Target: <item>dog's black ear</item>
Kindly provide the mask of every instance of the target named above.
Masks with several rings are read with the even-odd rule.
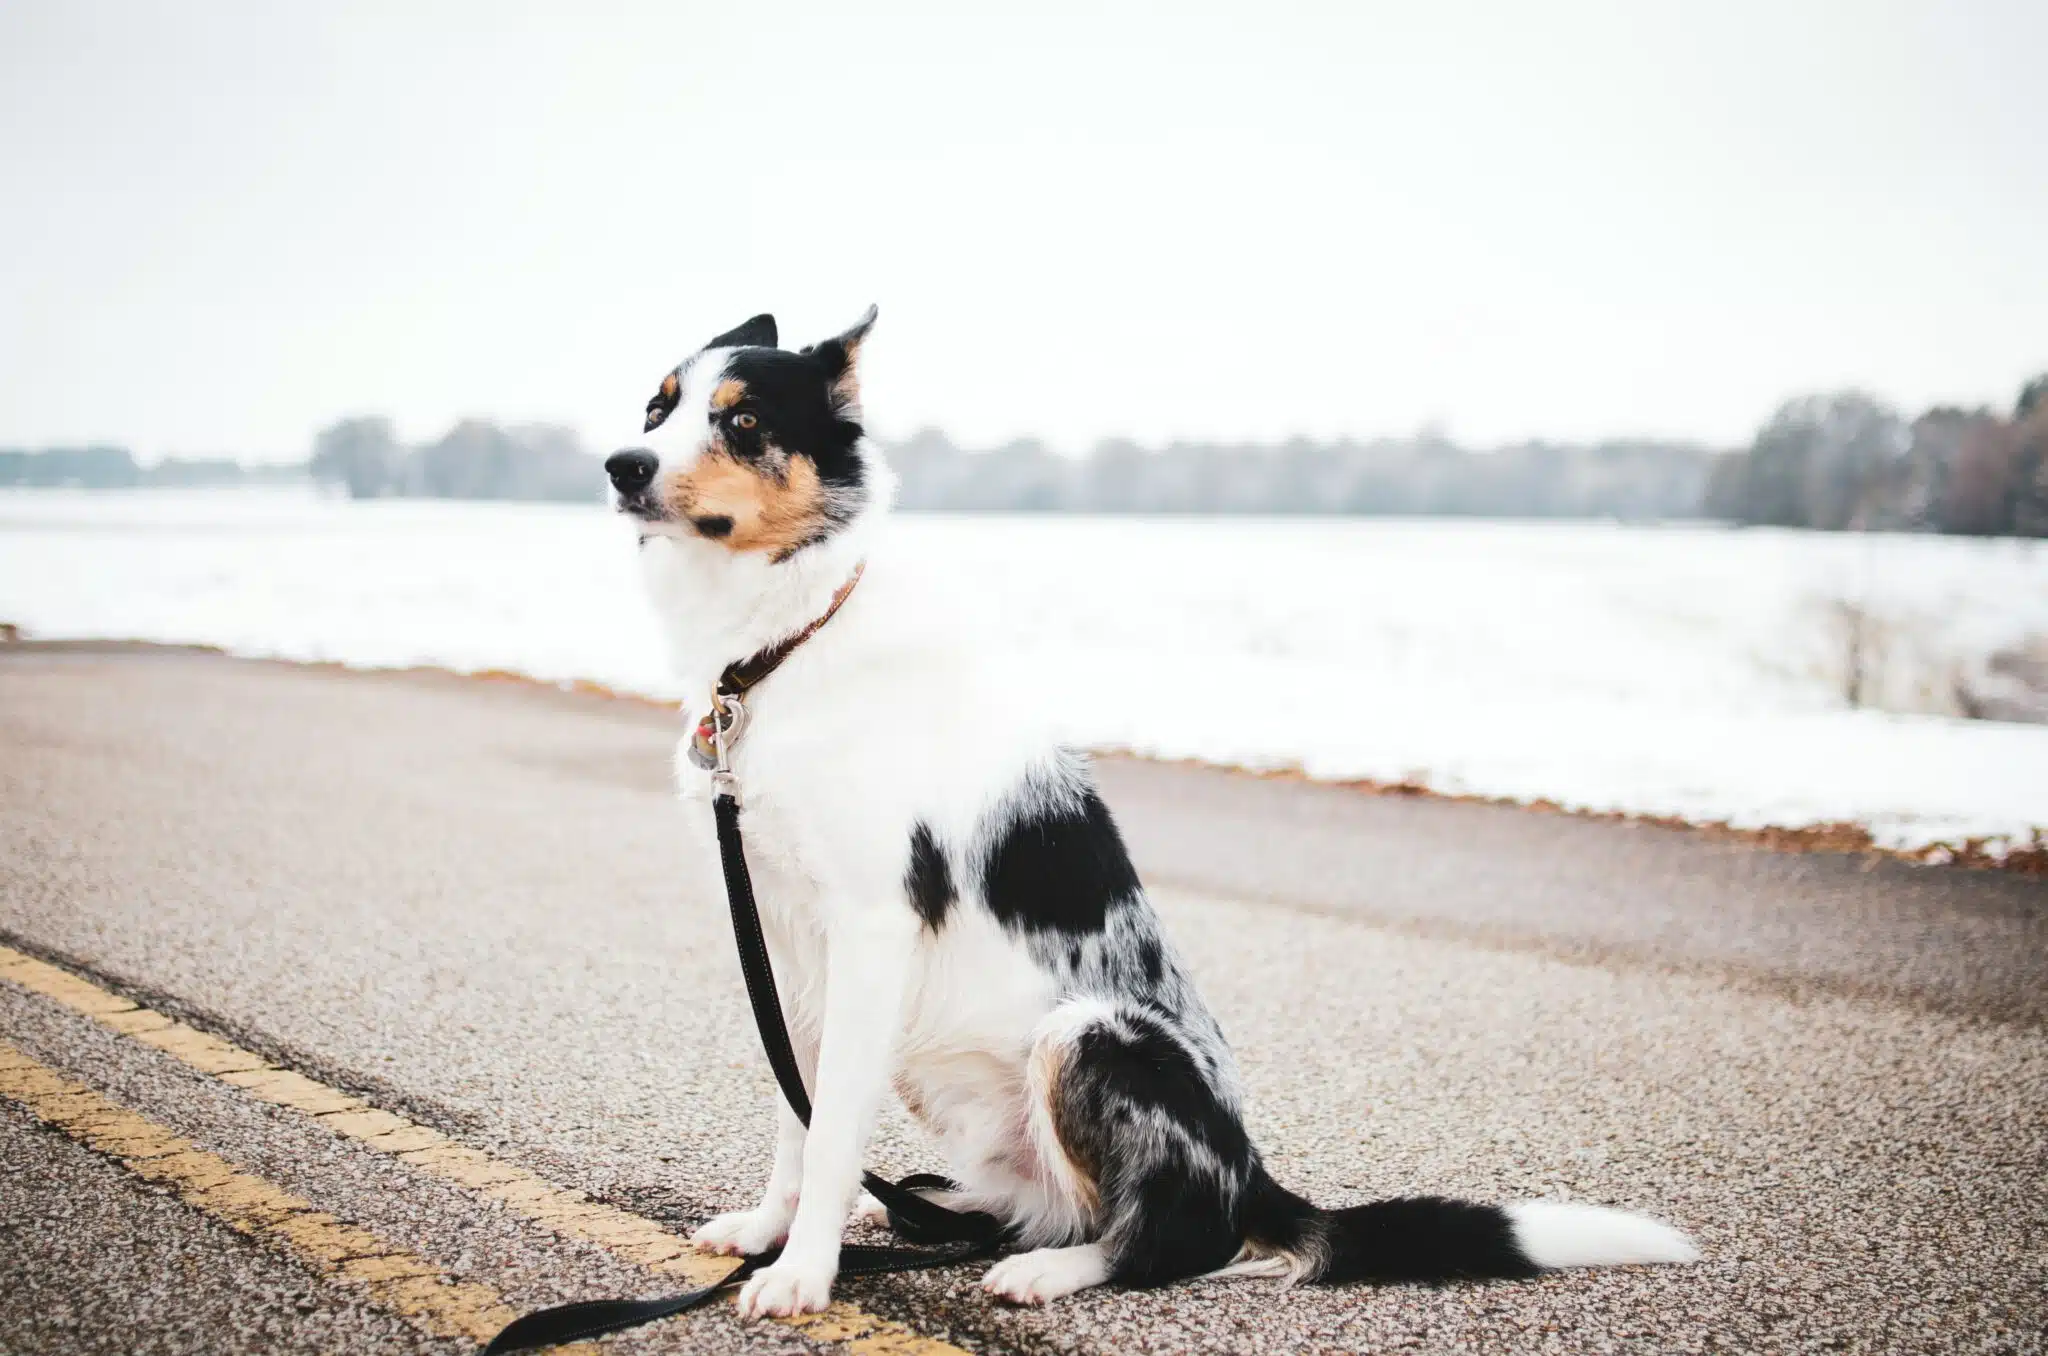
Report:
[[[731,330],[712,339],[705,348],[750,347],[776,348],[778,342],[778,331],[773,315],[764,313],[753,317]]]
[[[823,367],[837,399],[848,405],[857,404],[859,393],[859,357],[861,348],[878,315],[878,308],[872,304],[852,327],[838,335],[803,350]]]

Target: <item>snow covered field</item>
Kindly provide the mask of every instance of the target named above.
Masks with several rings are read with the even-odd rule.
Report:
[[[1756,827],[1856,823],[1888,846],[1916,849],[1980,841],[1994,854],[2048,832],[2048,727],[1846,708],[1844,601],[1863,620],[1865,693],[1900,711],[1938,711],[1999,684],[1988,657],[2048,635],[2048,550],[2039,543],[1475,521],[1163,520],[907,516],[897,523],[896,553],[971,590],[1046,679],[1078,738],[1096,746],[1260,768],[1298,767],[1314,778],[1416,782],[1437,790]],[[113,637],[205,643],[242,653],[368,665],[500,669],[674,697],[637,587],[630,534],[599,507],[401,501],[354,505],[297,492],[0,492],[0,619],[39,637]]]

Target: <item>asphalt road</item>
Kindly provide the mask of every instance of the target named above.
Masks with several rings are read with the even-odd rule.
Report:
[[[1654,1210],[1693,1232],[1706,1256],[1695,1268],[1571,1273],[1519,1285],[1281,1291],[1263,1281],[1084,1295],[1038,1312],[994,1308],[965,1269],[844,1283],[840,1293],[867,1312],[972,1352],[2048,1351],[2048,883],[2014,876],[1769,851],[1683,832],[1109,760],[1105,788],[1169,920],[1241,1055],[1253,1093],[1252,1127],[1278,1177],[1328,1205],[1410,1190],[1582,1199]],[[687,869],[689,824],[666,794],[673,716],[631,703],[431,675],[359,675],[157,651],[0,647],[0,941],[556,1183],[676,1227],[749,1200],[766,1165],[769,1081],[755,1050],[715,881]],[[272,1243],[247,1237],[0,1097],[0,1352],[457,1351]],[[446,1280],[490,1287],[514,1307],[663,1288],[644,1271],[193,1069],[20,985],[0,979],[0,1034],[26,1057],[424,1260]],[[607,1342],[625,1352],[816,1350],[824,1337],[708,1312]],[[885,1170],[931,1166],[899,1117],[875,1155]]]

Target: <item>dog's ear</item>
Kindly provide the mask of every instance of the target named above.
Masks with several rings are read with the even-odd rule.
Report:
[[[852,327],[838,335],[802,350],[823,367],[836,399],[847,406],[857,405],[859,394],[859,356],[866,337],[877,319],[878,309],[872,304]]]
[[[705,348],[755,347],[776,348],[778,343],[778,331],[773,315],[764,313],[753,317],[731,330],[712,339]]]

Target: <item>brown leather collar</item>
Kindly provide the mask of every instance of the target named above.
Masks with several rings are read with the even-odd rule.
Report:
[[[742,697],[772,674],[785,660],[829,622],[851,594],[864,573],[865,561],[858,564],[846,582],[835,592],[827,609],[801,630],[743,660],[727,666],[716,685],[719,697]]]
[[[832,598],[826,611],[799,631],[741,661],[726,666],[713,691],[710,706],[691,733],[688,753],[691,762],[725,779],[725,794],[736,794],[729,769],[723,764],[720,745],[737,740],[747,719],[742,699],[830,621],[861,579],[866,563],[861,562]]]

